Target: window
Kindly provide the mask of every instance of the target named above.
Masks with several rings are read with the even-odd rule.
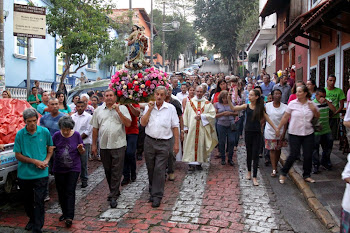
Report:
[[[344,62],[343,63],[343,89],[344,93],[347,93],[348,88],[349,90],[349,86],[350,86],[348,81],[350,77],[350,49],[348,49],[344,51],[343,58]]]
[[[295,61],[295,48],[294,46],[291,50],[291,66],[296,64]]]
[[[328,57],[328,66],[327,77],[332,74],[335,75],[335,54],[334,54]]]
[[[319,61],[319,85],[317,85],[321,88],[324,88],[325,86],[325,71],[326,63],[325,59],[323,59]]]
[[[315,68],[311,68],[310,71],[310,77],[309,75],[310,79],[310,80],[314,80],[316,83],[317,72],[316,68],[317,70],[316,66]]]
[[[321,1],[322,0],[311,0],[311,8],[313,8],[318,5]]]
[[[16,58],[25,59],[27,58],[27,38],[25,37],[20,37],[14,36],[14,41],[15,45],[14,46],[14,55]],[[35,59],[34,54],[34,40],[31,40],[31,60]]]
[[[91,72],[97,72],[96,63],[95,61],[91,61],[87,64],[86,69],[86,71]]]

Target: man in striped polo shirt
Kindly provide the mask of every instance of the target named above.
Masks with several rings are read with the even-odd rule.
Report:
[[[336,112],[336,109],[333,104],[326,99],[326,90],[323,88],[318,88],[316,91],[316,98],[314,101],[317,105],[320,111],[320,116],[319,121],[322,128],[320,132],[315,132],[315,144],[312,161],[313,161],[313,173],[316,174],[319,172],[319,167],[321,166],[329,171],[331,169],[330,165],[330,156],[332,149],[333,145],[333,141],[332,132],[329,123],[329,111]],[[319,158],[319,150],[320,144],[323,150],[321,160],[320,162]]]

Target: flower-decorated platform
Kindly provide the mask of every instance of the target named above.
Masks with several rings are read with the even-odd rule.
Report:
[[[168,77],[167,73],[161,71],[153,67],[142,70],[133,70],[123,69],[118,71],[112,76],[109,88],[116,92],[117,98],[117,102],[121,104],[140,103],[145,102],[149,102],[154,96],[154,91],[159,85],[164,86],[168,89],[169,85],[167,78]]]

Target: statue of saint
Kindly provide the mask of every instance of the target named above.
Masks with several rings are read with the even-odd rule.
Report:
[[[140,69],[144,66],[149,66],[149,62],[145,61],[145,54],[148,48],[148,40],[144,33],[145,28],[142,26],[140,27],[136,25],[133,25],[132,31],[129,36],[126,40],[128,41],[128,45],[130,48],[129,56],[129,60],[125,62],[125,67],[128,68],[136,69]]]

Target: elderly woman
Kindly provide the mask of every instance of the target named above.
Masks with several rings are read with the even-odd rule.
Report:
[[[53,135],[53,141],[55,148],[55,154],[53,158],[53,168],[52,168],[55,178],[59,201],[63,214],[59,217],[59,221],[65,220],[66,227],[70,227],[74,218],[75,204],[75,191],[79,174],[81,170],[81,163],[80,156],[86,152],[83,145],[83,141],[79,133],[73,130],[75,124],[73,120],[70,116],[63,116],[58,122],[60,130]]]
[[[226,162],[225,148],[228,147],[228,162],[232,167],[234,164],[232,159],[236,136],[237,131],[234,119],[234,111],[230,107],[228,103],[227,97],[229,92],[223,89],[218,96],[218,102],[214,104],[216,111],[217,124],[217,128],[219,143],[219,152],[222,159],[221,164],[225,166]]]
[[[285,164],[281,170],[281,174],[278,181],[282,184],[285,183],[286,176],[295,161],[299,155],[302,146],[304,160],[303,163],[303,177],[306,182],[314,183],[315,181],[311,178],[312,162],[312,156],[314,145],[314,130],[311,121],[314,117],[319,118],[320,114],[318,109],[315,103],[309,100],[311,96],[309,92],[307,87],[303,85],[296,88],[296,93],[297,99],[293,100],[289,103],[287,108],[279,124],[277,132],[279,133],[281,129],[285,126],[290,118],[289,129],[288,127],[289,139],[290,153],[287,159]],[[276,138],[280,136],[276,134]]]
[[[11,93],[9,91],[5,90],[2,92],[2,97],[3,99],[7,98],[11,98]]]

